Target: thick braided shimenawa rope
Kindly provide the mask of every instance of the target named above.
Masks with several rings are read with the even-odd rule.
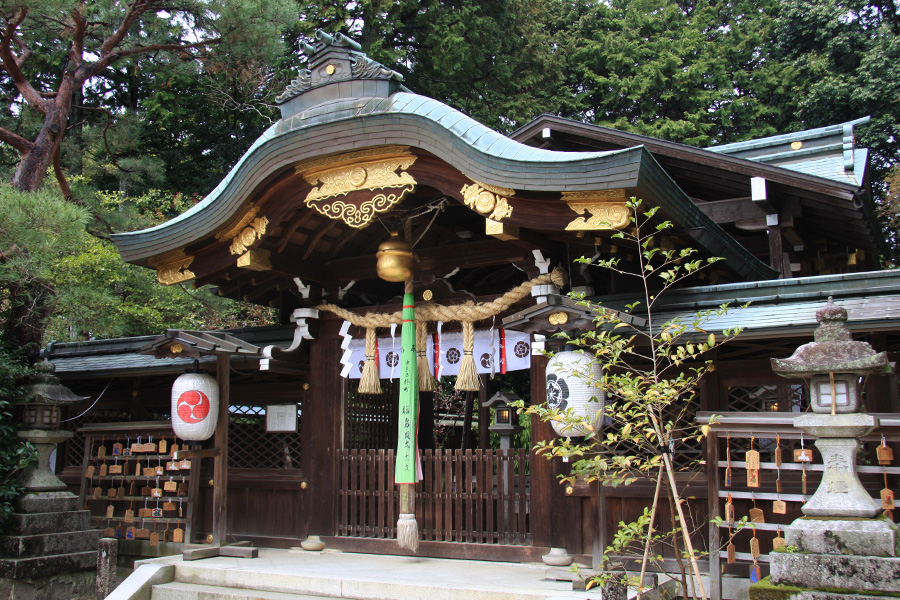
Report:
[[[489,318],[506,310],[530,293],[534,286],[552,283],[561,288],[565,283],[565,275],[561,268],[557,268],[551,273],[542,275],[520,285],[492,301],[478,304],[472,302],[451,306],[426,304],[416,307],[416,321],[477,321]],[[333,304],[324,304],[316,307],[316,309],[330,312],[356,326],[367,328],[385,327],[401,323],[401,311],[393,313],[372,313],[361,315]]]

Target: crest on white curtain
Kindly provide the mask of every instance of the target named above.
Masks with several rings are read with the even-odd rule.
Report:
[[[500,329],[493,332],[493,345],[491,332],[487,330],[475,331],[475,341],[473,354],[478,373],[482,374],[501,373],[530,368],[531,352],[531,343],[530,334],[515,331]],[[463,337],[461,331],[451,333],[429,333],[427,355],[430,370],[437,376],[454,376],[458,374],[463,354]],[[365,339],[353,339],[349,343],[342,358],[342,375],[351,379],[359,379],[365,359],[364,353]],[[378,337],[378,347],[377,358],[380,378],[388,378],[399,363],[399,346],[394,347],[391,337]]]

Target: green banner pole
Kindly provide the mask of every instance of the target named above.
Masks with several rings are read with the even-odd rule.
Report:
[[[418,415],[418,380],[415,338],[415,329],[414,300],[412,294],[404,294],[402,317],[401,340],[401,361],[399,403],[398,443],[395,467],[395,483],[400,484],[417,484],[416,461],[416,431]]]
[[[417,451],[418,385],[417,360],[415,342],[415,329],[414,298],[412,293],[406,292],[403,299],[401,338],[401,362],[398,429],[398,442],[395,466],[395,483],[400,485],[400,513],[397,524],[397,537],[399,546],[416,553],[419,545],[419,535],[417,522],[415,516],[415,490],[414,486],[417,482]]]

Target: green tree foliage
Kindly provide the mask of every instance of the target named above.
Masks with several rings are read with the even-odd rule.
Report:
[[[71,110],[80,106],[75,100],[91,94],[90,86],[115,66],[138,66],[165,54],[197,63],[225,61],[240,64],[273,58],[281,43],[280,30],[296,13],[290,0],[152,0],[89,2],[85,0],[35,1],[10,0],[0,3],[0,86],[8,90],[11,101],[8,113],[21,128],[0,126],[0,142],[12,147],[20,156],[12,181],[19,190],[36,190],[52,163],[64,192],[67,188],[58,161],[60,145],[70,125]],[[135,101],[127,85],[117,99],[120,105]]]
[[[867,126],[859,128],[858,143],[873,149],[877,180],[883,178],[888,168],[900,160],[900,38],[900,16],[894,3],[890,1],[834,0],[792,0],[781,3],[774,29],[775,50],[774,58],[791,65],[797,72],[798,122],[810,127],[821,126],[871,115],[873,121]]]
[[[633,584],[640,586],[649,561],[662,564],[662,556],[649,554],[654,541],[672,544],[678,558],[688,564],[681,569],[693,574],[682,582],[685,591],[695,584],[704,598],[696,561],[699,555],[691,545],[690,537],[699,524],[690,522],[690,514],[676,478],[672,457],[686,441],[703,439],[702,430],[691,421],[699,382],[713,367],[712,360],[703,356],[734,338],[740,330],[710,331],[706,323],[728,311],[728,305],[696,313],[692,319],[676,318],[662,323],[657,317],[659,299],[673,286],[722,259],[695,259],[695,249],[665,250],[656,243],[658,234],[672,227],[671,222],[655,219],[658,208],[643,209],[640,201],[632,198],[628,203],[633,212],[632,228],[612,236],[638,249],[638,263],[631,268],[616,258],[595,260],[581,258],[575,262],[600,267],[637,280],[642,293],[639,299],[625,307],[626,313],[640,317],[640,322],[622,318],[617,311],[603,311],[595,320],[595,329],[569,340],[603,368],[602,379],[595,381],[587,374],[580,374],[607,397],[604,410],[588,419],[574,414],[571,408],[563,412],[544,405],[524,409],[546,421],[556,421],[591,433],[583,438],[558,437],[535,445],[537,451],[549,458],[562,457],[571,461],[571,473],[564,478],[572,482],[577,476],[615,486],[628,485],[648,476],[657,476],[656,492],[652,505],[637,522],[623,525],[606,555],[643,548],[642,574]],[[662,481],[666,481],[665,493],[672,508],[674,526],[670,531],[655,523]]]
[[[306,18],[297,33],[309,38],[316,28],[346,33],[358,41],[372,58],[390,66],[404,75],[406,85],[415,92],[441,100],[491,127],[508,132],[526,123],[543,112],[570,114],[575,110],[575,98],[566,87],[567,62],[554,36],[567,16],[562,2],[537,0],[425,0],[366,0],[321,6],[317,3],[303,3],[300,11]]]
[[[790,121],[792,71],[767,59],[772,2],[702,0],[688,3],[671,0],[621,0],[608,3],[591,3],[565,35],[565,45],[572,56],[576,91],[582,99],[581,117],[597,123],[675,141],[704,146],[780,132]]]
[[[14,501],[24,490],[17,482],[16,475],[25,467],[34,462],[35,454],[33,447],[29,444],[23,444],[16,434],[20,426],[14,416],[14,409],[8,400],[17,383],[24,379],[28,371],[20,356],[15,355],[0,346],[0,532],[2,532],[4,524],[14,509]]]

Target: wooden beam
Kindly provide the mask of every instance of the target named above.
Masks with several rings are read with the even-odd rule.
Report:
[[[221,354],[216,356],[217,378],[219,389],[219,412],[215,435],[215,445],[220,453],[214,458],[213,521],[213,544],[220,545],[225,544],[227,519],[227,482],[228,436],[230,393],[230,354]]]
[[[305,251],[301,258],[304,261],[308,260],[316,248],[321,239],[329,232],[338,225],[338,221],[329,219],[318,226],[317,230],[312,235],[307,242]]]
[[[761,177],[751,177],[751,195],[752,201],[768,215],[777,214],[777,209],[773,203],[769,199],[766,187],[766,180]]]
[[[765,217],[765,212],[748,197],[716,201],[704,202],[696,202],[697,206],[708,216],[714,221],[719,224],[762,219]]]
[[[471,268],[518,262],[525,257],[526,251],[518,246],[494,240],[488,240],[456,245],[448,245],[416,250],[418,258],[415,267],[416,274],[436,273],[442,275],[456,268]],[[376,279],[375,257],[373,255],[332,261],[325,266],[340,283],[357,280]]]

